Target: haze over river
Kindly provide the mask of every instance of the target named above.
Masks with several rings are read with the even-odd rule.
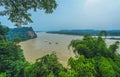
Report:
[[[40,32],[42,33],[37,33],[38,37],[37,38],[26,41],[20,43],[21,47],[23,50],[24,55],[27,61],[31,62],[35,62],[36,59],[48,54],[53,53],[53,52],[56,53],[57,56],[60,63],[61,63],[65,66],[67,66],[67,62],[69,58],[74,56],[74,53],[72,52],[73,51],[68,49],[68,45],[70,44],[71,40],[76,39],[81,39],[84,37],[82,36],[67,35],[57,34],[51,34]],[[116,41],[119,41],[120,43],[120,40],[116,40],[106,39],[106,42],[108,46]],[[118,50],[118,53],[120,53],[120,47]]]

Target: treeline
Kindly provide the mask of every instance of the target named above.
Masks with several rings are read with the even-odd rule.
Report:
[[[8,33],[7,33],[6,37],[8,41],[12,41],[16,38],[20,38],[23,42],[24,41],[38,37],[37,36],[37,35],[32,28],[33,27],[21,27],[19,28],[9,29]]]
[[[104,40],[106,40],[101,37],[101,35],[106,35],[104,34],[100,34],[99,37],[92,37],[87,35],[81,40],[73,40],[68,47],[69,49],[73,49],[74,54],[75,52],[76,57],[71,57],[68,61],[68,66],[67,68],[63,67],[63,65],[59,63],[57,56],[54,54],[47,55],[42,57],[42,58],[37,59],[35,63],[30,63],[26,61],[24,57],[23,52],[18,44],[17,44],[13,41],[14,42],[10,42],[6,40],[5,35],[6,34],[8,30],[4,27],[0,25],[0,77],[119,77],[120,75],[120,56],[117,52],[117,47],[118,49],[119,42],[116,42],[108,47],[107,46]],[[103,32],[102,32],[100,33],[105,33]]]
[[[47,33],[61,34],[74,35],[86,35],[97,36],[99,34],[100,30],[61,30],[59,31],[48,31]],[[105,30],[107,31],[107,35],[110,36],[120,36],[120,30]]]

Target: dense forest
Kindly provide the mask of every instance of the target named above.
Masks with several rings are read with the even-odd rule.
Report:
[[[0,25],[0,77],[119,77],[120,75],[120,56],[117,52],[117,50],[119,43],[118,41],[108,47],[107,46],[104,39],[101,36],[102,34],[99,35],[99,37],[93,37],[89,35],[85,35],[83,39],[81,40],[73,40],[68,47],[70,49],[72,48],[76,56],[75,57],[71,57],[68,61],[68,65],[67,67],[63,67],[63,65],[59,63],[57,56],[53,53],[54,54],[49,54],[37,59],[35,63],[30,63],[25,60],[22,49],[21,49],[19,44],[15,41],[9,42],[11,41],[7,41],[5,36],[6,34],[9,30],[7,27]]]
[[[50,33],[61,34],[74,35],[86,35],[97,36],[101,30],[61,30],[59,31],[49,31],[46,33]],[[120,36],[120,30],[106,30],[108,36]],[[103,31],[104,31],[104,30],[103,29]]]

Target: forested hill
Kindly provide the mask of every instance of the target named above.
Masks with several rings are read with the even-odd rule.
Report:
[[[58,34],[62,34],[75,35],[86,35],[86,34],[94,36],[99,35],[97,34],[101,31],[99,30],[62,30],[58,31],[49,31],[46,33],[53,33]],[[108,36],[120,36],[120,30],[106,30]]]
[[[6,36],[8,41],[12,41],[16,38],[19,38],[23,41],[30,39],[36,38],[37,36],[33,29],[31,28],[33,27],[20,27],[22,28],[17,28],[11,29],[9,30]]]

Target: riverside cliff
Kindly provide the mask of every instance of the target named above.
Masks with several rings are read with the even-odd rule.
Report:
[[[37,35],[34,31],[32,27],[20,27],[22,28],[17,28],[11,29],[9,30],[7,35],[6,36],[6,37],[8,41],[12,41],[16,38],[20,38],[23,42],[24,41],[38,37],[37,36]]]

